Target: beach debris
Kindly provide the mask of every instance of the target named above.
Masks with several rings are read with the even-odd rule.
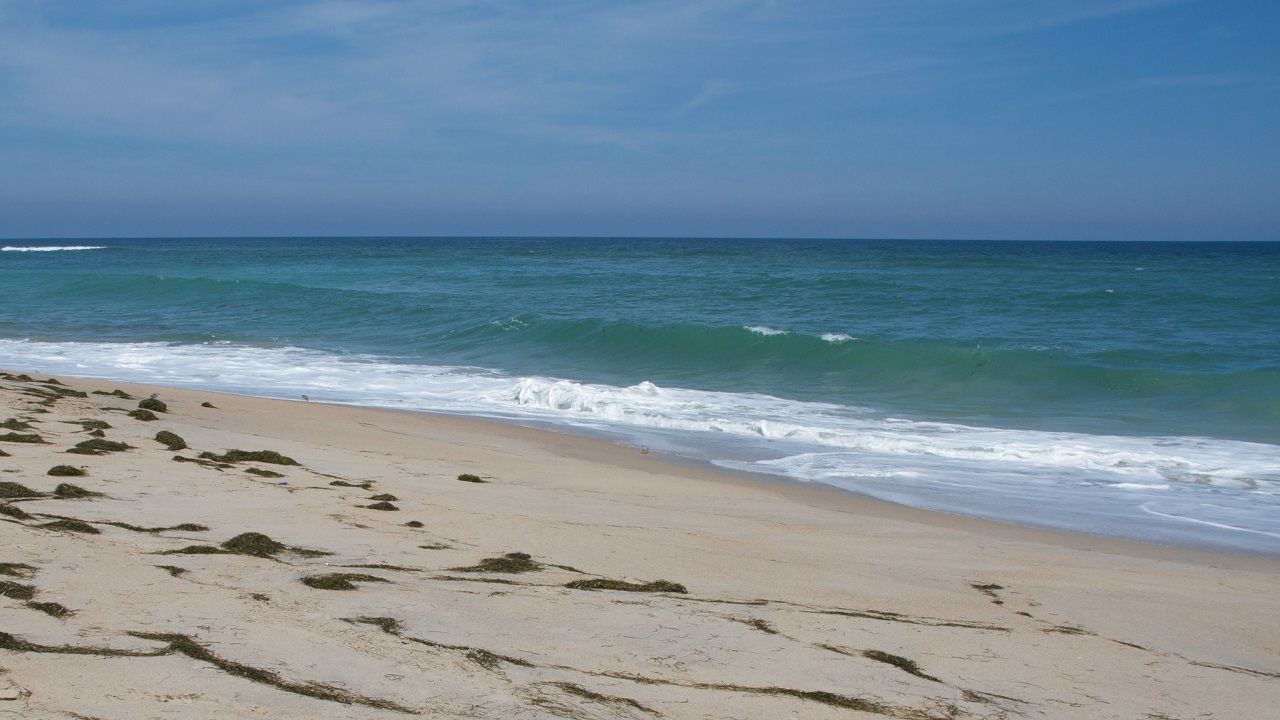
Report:
[[[55,602],[44,602],[30,601],[25,603],[25,607],[42,612],[56,618],[61,619],[73,613],[67,607]]]
[[[327,590],[355,590],[359,588],[353,583],[362,582],[371,582],[388,583],[386,579],[366,574],[352,573],[330,573],[321,575],[307,576],[300,579],[302,583],[313,588]]]
[[[152,396],[139,402],[137,407],[140,409],[156,412],[167,413],[167,405],[163,402],[155,398],[157,396],[153,394]]]
[[[404,523],[404,525],[411,528],[420,528],[424,527],[424,523],[416,520],[412,520]]]
[[[343,480],[330,481],[329,485],[334,486],[356,488],[367,490],[371,489],[374,484],[370,481],[365,481],[358,483],[353,483]]]
[[[96,395],[113,396],[122,399],[130,400],[135,399],[131,395],[119,389],[115,389],[111,391],[96,390],[92,393]]]
[[[10,457],[11,455],[3,450],[1,448],[0,450],[0,457]]]
[[[302,682],[288,681],[272,671],[247,665],[223,658],[186,635],[171,633],[135,632],[128,633],[134,637],[166,643],[167,647],[159,651],[152,651],[156,655],[181,654],[199,662],[207,663],[225,673],[286,692],[345,705],[358,705],[410,714],[419,714],[416,710],[385,700],[366,696],[338,687],[312,681]]]
[[[387,493],[383,493],[369,497],[368,499],[378,501],[398,501],[397,497],[391,494]]]
[[[118,521],[96,521],[100,524],[104,524],[122,528],[136,532],[155,534],[168,531],[188,531],[197,532],[208,531],[209,527],[193,523],[184,523],[173,526],[161,527],[144,527]]]
[[[0,562],[0,575],[25,578],[30,577],[36,573],[37,567],[24,563]]]
[[[992,599],[992,603],[998,605],[1004,605],[1003,601],[998,595],[996,591],[1006,589],[999,584],[989,583],[970,583],[970,587],[986,595]]]
[[[105,439],[96,438],[94,439],[80,442],[74,447],[65,451],[68,453],[90,455],[102,455],[106,453],[125,451],[133,447],[123,442],[105,440]]]
[[[101,531],[89,524],[80,520],[69,518],[66,518],[39,525],[36,527],[49,530],[87,534],[100,534]]]
[[[154,435],[154,440],[166,446],[169,451],[176,451],[188,448],[188,446],[184,439],[171,431],[163,430]]]
[[[156,567],[164,570],[170,574],[173,577],[177,578],[189,572],[187,569],[178,566],[168,565],[157,565]]]
[[[205,401],[200,404],[201,408],[218,409],[212,403]]]
[[[915,661],[900,656],[877,650],[863,650],[860,655],[875,661],[891,665],[912,675],[935,682],[943,682],[937,678],[923,672]]]
[[[194,463],[204,467],[209,467],[221,471],[221,470],[233,467],[231,464],[216,462],[205,459],[197,458],[189,458],[179,455],[174,455],[171,459],[176,462],[185,462]]]
[[[664,580],[658,580],[640,584],[617,580],[601,578],[577,580],[567,583],[565,587],[582,590],[606,590],[653,593],[663,592],[687,594],[687,589],[681,584]]]
[[[619,705],[631,708],[655,716],[662,716],[659,712],[642,704],[634,699],[600,693],[588,689],[574,683],[558,681],[547,683],[570,695],[604,705]]]
[[[268,478],[279,478],[285,476],[282,474],[274,471],[253,467],[244,468],[246,473]],[[279,483],[283,485],[288,483]]]
[[[11,430],[30,430],[34,429],[30,423],[26,421],[22,421],[15,418],[9,418],[0,423],[0,428]]]
[[[33,433],[26,433],[28,434],[14,432],[10,432],[0,436],[0,441],[31,444],[44,444],[45,442],[40,435]]]
[[[50,476],[67,477],[72,477],[87,476],[87,471],[79,467],[67,465],[56,465],[48,470],[46,474]]]
[[[67,424],[80,425],[83,431],[88,431],[103,430],[113,428],[110,424],[103,420],[97,419],[91,419],[81,418],[83,419],[72,421],[62,421]]]
[[[173,550],[163,551],[157,554],[167,555],[180,554],[238,554],[276,560],[275,555],[286,552],[304,557],[319,557],[333,554],[325,551],[288,546],[275,540],[264,534],[256,532],[245,532],[222,543],[220,547],[195,545]]]
[[[91,491],[69,483],[62,483],[57,485],[53,493],[54,497],[62,499],[77,499],[93,497],[103,497],[102,493]]]
[[[233,463],[247,461],[283,465],[300,465],[296,460],[271,450],[248,451],[236,449],[229,449],[221,455],[210,452],[201,452],[199,458],[225,463]]]
[[[2,504],[0,507],[0,515],[19,520],[24,520],[33,519],[33,516],[29,514],[17,507],[10,504]]]
[[[30,600],[35,596],[36,589],[32,586],[5,580],[0,582],[0,596],[6,597],[19,600]]]
[[[533,560],[529,554],[521,552],[512,552],[499,557],[481,559],[476,565],[470,566],[450,568],[453,572],[479,572],[513,574],[538,571],[544,566]]]
[[[486,483],[487,481],[474,474],[468,473],[464,473],[457,476],[457,480],[459,481],[471,483]]]
[[[221,544],[223,548],[233,553],[263,557],[273,557],[277,554],[288,549],[288,547],[264,534],[255,532],[247,532],[236,536]]]
[[[127,413],[128,416],[144,422],[155,421],[159,419],[152,411],[145,409],[137,409]]]
[[[0,498],[7,499],[32,498],[44,497],[45,494],[27,487],[18,483],[9,481],[0,481]]]
[[[364,506],[367,509],[371,509],[383,511],[397,511],[400,509],[392,503],[383,501]]]

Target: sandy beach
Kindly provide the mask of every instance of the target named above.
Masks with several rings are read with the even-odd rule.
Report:
[[[390,718],[412,714],[449,718],[1107,718],[1179,720],[1268,718],[1280,704],[1280,559],[1207,553],[1029,529],[903,508],[820,487],[769,482],[692,468],[601,441],[476,420],[197,392],[43,375],[20,367],[0,376],[3,523],[0,718]],[[136,411],[154,393],[164,405],[146,413]]]

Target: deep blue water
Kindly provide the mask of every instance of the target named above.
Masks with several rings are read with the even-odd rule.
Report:
[[[1280,243],[1098,243],[581,239],[288,239],[6,241],[10,247],[97,245],[92,251],[0,251],[0,365],[296,397],[494,416],[606,433],[730,467],[829,483],[908,503],[1018,521],[1167,541],[1280,552]]]

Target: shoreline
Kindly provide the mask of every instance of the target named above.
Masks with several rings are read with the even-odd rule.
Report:
[[[529,439],[554,448],[560,453],[576,453],[582,458],[609,465],[637,469],[659,467],[667,474],[686,474],[690,479],[771,490],[793,502],[830,510],[939,527],[998,538],[1087,551],[1232,568],[1280,572],[1280,555],[1242,549],[1210,548],[1188,544],[1165,544],[1043,526],[1028,525],[940,510],[921,508],[881,499],[841,487],[765,473],[755,473],[719,467],[705,460],[660,454],[638,455],[636,449],[588,432],[576,433],[543,422],[474,416],[451,413],[293,399],[71,375],[62,376],[78,382],[101,382],[135,389],[141,396],[158,391],[217,395],[314,407],[340,408],[424,418],[466,425],[478,433],[491,433],[503,428],[529,433]]]
[[[682,465],[596,439],[478,419],[61,377],[59,386],[0,374],[0,400],[16,438],[2,433],[0,597],[0,709],[26,717],[389,718],[410,714],[464,718],[906,718],[910,720],[995,720],[1011,718],[1255,717],[1280,703],[1280,623],[1274,612],[1280,562],[1038,530],[902,507],[822,486],[793,485]],[[165,405],[152,419],[128,414],[154,392]],[[92,439],[100,431],[101,455],[67,453]],[[50,477],[55,464],[84,474]]]

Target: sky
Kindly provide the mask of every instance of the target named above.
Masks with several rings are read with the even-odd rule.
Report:
[[[270,235],[545,235],[941,238],[1125,240],[1280,240],[1280,3],[1273,0],[643,0],[227,1],[119,0],[112,2],[0,0],[0,238]]]

